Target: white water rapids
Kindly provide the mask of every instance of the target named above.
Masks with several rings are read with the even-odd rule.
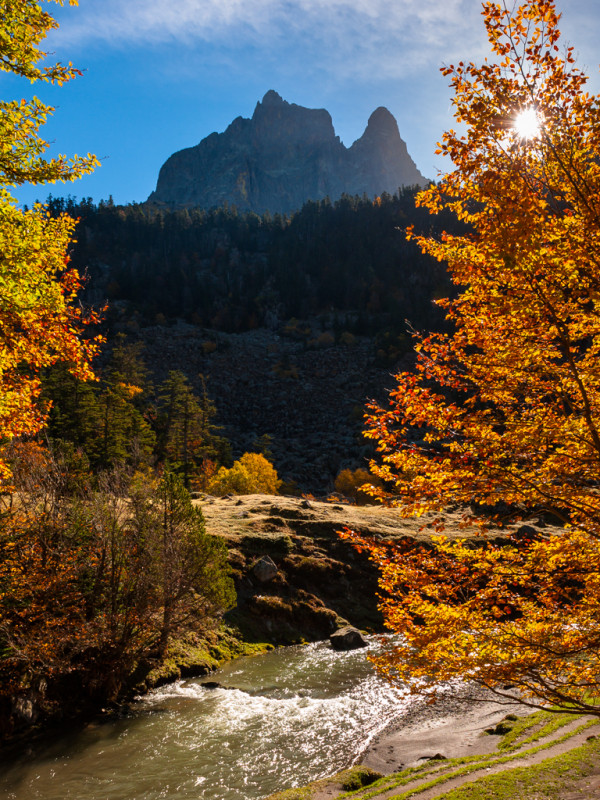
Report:
[[[411,700],[376,675],[366,657],[366,650],[336,653],[326,642],[277,650],[261,656],[238,659],[209,677],[228,688],[207,689],[202,686],[203,679],[180,681],[161,688],[136,701],[126,719],[97,723],[56,741],[39,746],[15,764],[0,766],[0,797],[10,800],[251,800],[333,773],[355,762],[371,739],[406,708]],[[374,641],[368,649],[379,647]]]

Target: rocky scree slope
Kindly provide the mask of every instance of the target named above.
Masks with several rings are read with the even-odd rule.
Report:
[[[312,350],[267,328],[235,334],[210,331],[180,322],[167,330],[159,326],[143,328],[138,335],[144,346],[144,359],[151,368],[156,384],[162,383],[171,369],[179,369],[189,376],[197,391],[201,391],[200,373],[206,378],[207,391],[217,408],[216,421],[232,444],[235,458],[253,447],[258,437],[267,434],[271,437],[272,460],[280,476],[286,481],[294,481],[302,492],[322,493],[333,489],[333,481],[341,469],[367,465],[372,448],[362,436],[365,405],[370,397],[385,401],[386,389],[393,387],[392,370],[377,364],[374,340],[357,336],[354,345],[334,344]],[[408,356],[393,369],[407,368],[412,357]]]

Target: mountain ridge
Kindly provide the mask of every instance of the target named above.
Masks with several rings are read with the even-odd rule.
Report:
[[[196,145],[179,151],[170,156],[160,169],[156,190],[148,197],[148,202],[173,207],[194,207],[209,208],[233,204],[241,211],[289,213],[299,209],[307,200],[337,199],[344,194],[374,197],[385,192],[392,194],[403,186],[424,185],[428,182],[417,168],[400,136],[396,120],[386,108],[380,106],[371,114],[363,135],[347,148],[336,135],[331,116],[326,109],[310,109],[285,101],[275,90],[269,90],[257,104],[251,118],[236,117],[223,133],[212,133]]]

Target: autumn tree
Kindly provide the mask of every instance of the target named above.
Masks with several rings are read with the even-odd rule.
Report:
[[[552,0],[527,0],[514,4],[484,2],[483,15],[493,56],[481,65],[461,62],[444,70],[453,83],[455,116],[463,132],[446,132],[439,150],[453,161],[453,170],[417,197],[433,214],[447,208],[471,228],[471,234],[416,238],[423,250],[447,264],[459,296],[441,302],[454,333],[417,337],[417,371],[398,375],[387,405],[369,407],[367,435],[376,441],[380,458],[371,468],[388,488],[371,491],[416,516],[451,506],[463,510],[464,520],[482,527],[547,514],[564,525],[561,533],[534,537],[525,529],[498,544],[483,537],[474,541],[438,540],[434,547],[355,541],[369,550],[382,569],[383,609],[389,627],[404,636],[377,662],[392,679],[411,682],[416,691],[431,691],[436,681],[458,677],[473,680],[505,698],[516,698],[535,706],[582,709],[597,714],[600,685],[600,100],[586,92],[586,77],[574,64],[573,48],[560,46],[559,16]]]
[[[0,502],[0,696],[0,729],[11,721],[11,704],[33,693],[42,692],[52,678],[86,670],[90,663],[84,654],[98,644],[92,626],[86,625],[85,575],[95,564],[95,550],[88,535],[82,535],[61,498],[62,468],[49,451],[36,443],[14,441],[8,449],[13,469],[12,480],[17,490],[14,494],[2,494]]]
[[[369,492],[362,489],[366,485],[373,485],[374,478],[365,468],[358,468],[354,470],[348,469],[341,470],[334,481],[334,490],[359,505],[364,505],[374,502]],[[377,484],[380,486],[381,482],[377,480]]]
[[[231,468],[221,467],[208,485],[207,490],[210,494],[223,495],[230,493],[243,495],[256,493],[271,494],[277,494],[281,483],[276,470],[268,459],[260,453],[244,453],[241,458],[235,461]]]
[[[6,440],[39,430],[45,417],[36,404],[40,392],[39,369],[60,360],[69,362],[74,373],[82,377],[90,377],[89,362],[95,351],[95,343],[79,337],[84,324],[89,321],[75,302],[81,282],[76,271],[67,269],[67,249],[75,223],[69,217],[49,218],[41,206],[26,212],[18,209],[8,189],[28,182],[39,183],[73,180],[93,169],[97,162],[94,156],[43,158],[48,145],[38,132],[53,109],[34,97],[29,103],[24,100],[0,101],[0,350],[0,437]],[[57,23],[36,0],[4,0],[0,5],[0,70],[34,81],[61,85],[79,73],[71,64],[42,65],[47,54],[38,46]],[[4,462],[0,461],[0,471],[6,473]]]
[[[222,614],[236,602],[224,541],[206,533],[201,510],[193,505],[179,477],[168,473],[159,482],[138,473],[133,482],[125,469],[101,473],[94,488],[82,486],[78,497],[63,497],[64,463],[36,442],[12,442],[14,464],[13,479],[18,492],[0,496],[0,698],[0,737],[15,724],[14,703],[33,697],[39,716],[50,716],[74,702],[80,710],[87,702],[93,706],[120,697],[137,667],[139,676],[166,653],[172,635],[189,631],[204,632],[217,625]]]

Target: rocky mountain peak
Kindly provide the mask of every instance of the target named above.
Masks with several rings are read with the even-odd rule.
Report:
[[[409,156],[393,115],[383,106],[371,113],[364,135],[347,149],[335,133],[331,116],[326,109],[309,109],[285,100],[271,88],[256,105],[252,118],[237,117],[223,134],[213,133],[197,145],[175,153],[165,163],[160,171],[156,191],[150,195],[149,201],[176,207],[193,206],[208,208],[228,203],[244,210],[288,213],[298,209],[308,200],[320,200],[328,195],[333,201],[344,193],[374,196],[385,192],[394,193],[403,185],[424,185],[426,181]]]
[[[373,112],[369,118],[368,123],[362,138],[369,136],[376,137],[389,136],[400,137],[397,121],[387,108],[380,106]]]
[[[326,142],[332,139],[336,139],[331,116],[325,109],[310,109],[285,101],[275,90],[269,90],[264,96],[262,102],[258,102],[255,108],[251,122],[254,126],[254,137],[259,147],[263,146],[266,142],[297,143],[314,144],[319,141]]]
[[[265,94],[262,100],[257,103],[257,107],[261,106],[275,106],[290,105],[274,90],[270,88]]]

